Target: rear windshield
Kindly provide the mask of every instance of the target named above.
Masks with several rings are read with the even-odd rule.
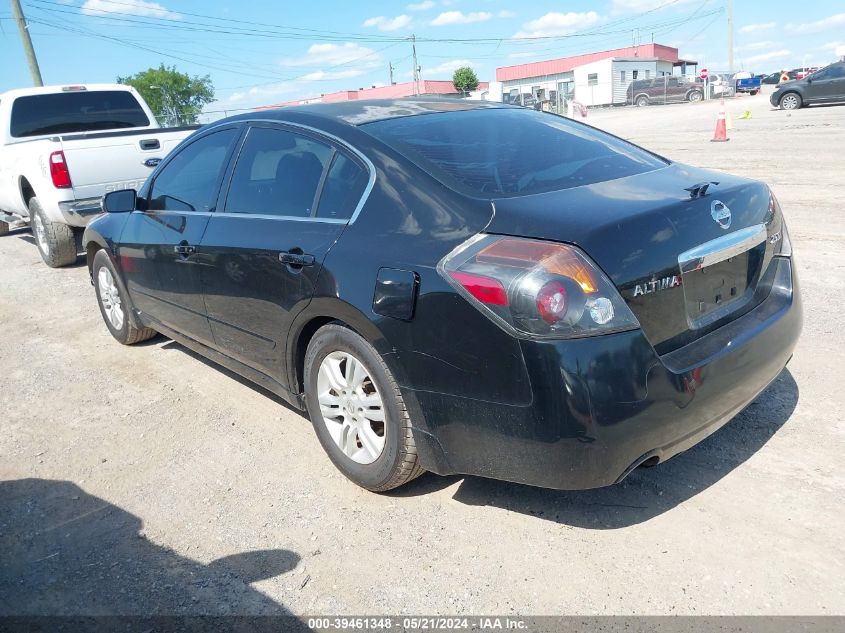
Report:
[[[126,128],[145,127],[149,125],[150,121],[133,94],[127,91],[78,91],[17,97],[12,106],[10,133],[14,137],[24,137],[51,134],[66,134],[79,132]]]
[[[363,125],[364,129],[410,159],[450,187],[470,193],[494,196],[527,195],[569,188],[633,175],[664,167],[667,163],[654,155],[600,131],[551,114],[518,108],[491,108],[413,116],[383,120]]]

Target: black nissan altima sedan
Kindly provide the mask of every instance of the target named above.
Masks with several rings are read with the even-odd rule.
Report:
[[[389,101],[357,101],[254,112],[222,120],[198,130],[160,163],[140,191],[110,192],[103,200],[104,214],[88,226],[83,237],[92,280],[106,326],[120,343],[135,344],[160,332],[306,410],[324,450],[341,473],[367,489],[381,492],[404,484],[423,472],[472,474],[559,489],[595,488],[619,482],[636,466],[657,464],[703,440],[749,404],[786,367],[803,321],[791,247],[780,206],[766,184],[675,163],[587,125],[550,114],[495,103],[423,99]]]

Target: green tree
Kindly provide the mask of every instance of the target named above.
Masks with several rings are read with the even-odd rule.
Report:
[[[167,67],[163,63],[157,68],[150,68],[130,76],[117,78],[118,83],[132,86],[140,93],[149,105],[161,125],[166,126],[186,125],[196,123],[204,105],[214,101],[214,90],[210,76],[192,76],[177,71],[175,67]]]
[[[466,66],[456,69],[453,75],[453,84],[457,91],[465,94],[478,88],[479,81],[474,71],[470,67]]]

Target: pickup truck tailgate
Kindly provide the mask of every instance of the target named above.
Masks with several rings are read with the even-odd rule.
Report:
[[[197,128],[152,129],[128,132],[83,134],[61,137],[62,147],[69,170],[76,200],[98,198],[111,191],[123,189],[138,189],[160,161],[186,137]]]

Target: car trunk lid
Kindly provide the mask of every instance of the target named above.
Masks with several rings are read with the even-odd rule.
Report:
[[[583,249],[609,276],[639,321],[646,336],[661,355],[690,342],[752,308],[761,298],[754,292],[775,248],[768,238],[781,229],[774,220],[768,188],[762,183],[676,164],[660,169],[620,179],[530,196],[495,199],[495,215],[485,231],[572,243]]]

